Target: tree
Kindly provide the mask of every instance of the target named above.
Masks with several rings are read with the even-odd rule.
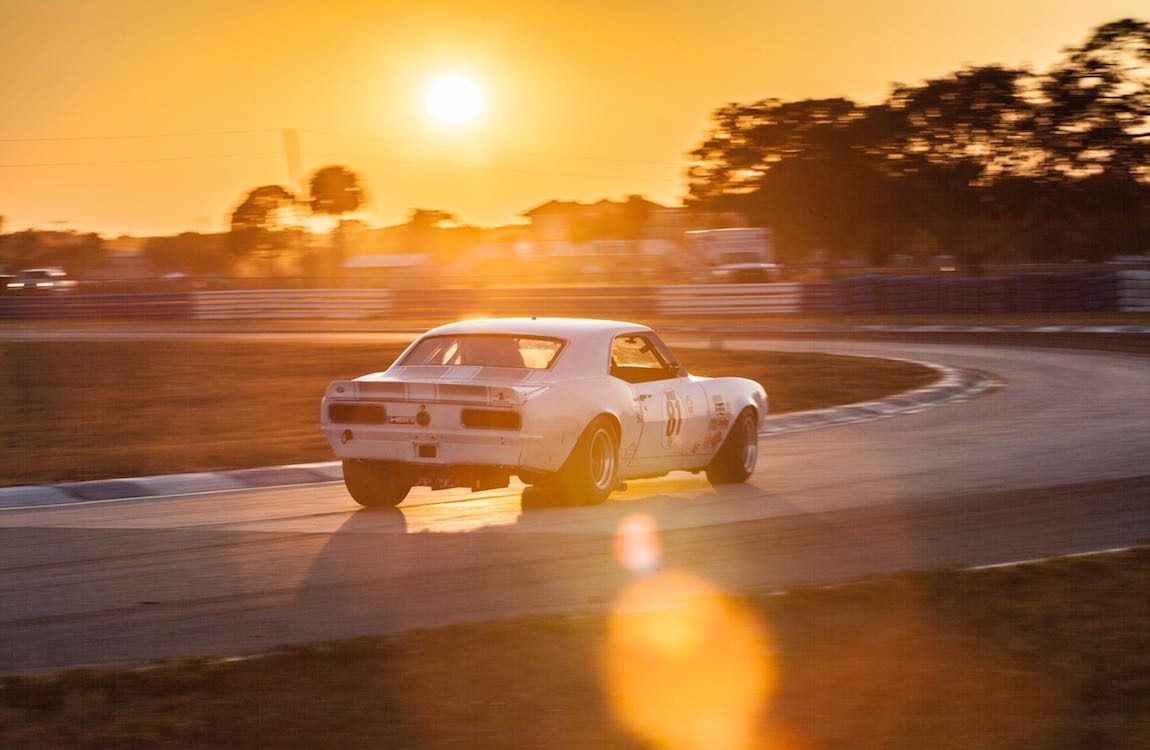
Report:
[[[809,100],[788,103],[773,99],[746,106],[728,105],[715,114],[715,127],[703,145],[693,153],[689,204],[742,212],[756,224],[773,227],[782,259],[797,260],[815,250],[825,250],[839,258],[871,257],[883,253],[877,233],[889,212],[888,178],[878,169],[873,154],[887,134],[881,132],[882,115],[845,99]]]
[[[729,104],[717,109],[701,145],[691,153],[688,205],[717,210],[736,210],[775,230],[780,257],[794,260],[818,247],[839,258],[866,257],[875,262],[916,237],[935,252],[956,253],[966,266],[977,268],[996,258],[1047,260],[1099,259],[1145,247],[1150,211],[1150,24],[1127,19],[1101,26],[1045,75],[999,66],[973,67],[913,86],[897,85],[885,103],[864,108],[844,98],[791,102],[769,99],[747,105]]]
[[[207,235],[194,232],[185,232],[173,237],[155,237],[148,240],[144,248],[144,252],[152,266],[162,273],[179,273],[193,275],[198,274],[229,273],[235,258],[225,250],[222,235]]]
[[[411,211],[408,223],[403,227],[406,243],[410,252],[428,253],[446,262],[454,258],[478,241],[481,232],[474,227],[461,223],[456,215],[443,210],[415,208]]]
[[[948,77],[928,81],[920,86],[896,86],[887,105],[889,129],[887,138],[875,147],[875,154],[882,158],[885,171],[901,177],[912,176],[915,172],[932,167],[944,169],[970,185],[987,184],[1002,176],[1032,173],[1036,162],[1041,159],[1040,148],[1035,136],[1037,115],[1035,104],[1026,97],[1027,84],[1033,76],[1025,70],[986,66],[964,69]]]
[[[79,278],[85,278],[93,271],[103,266],[106,260],[106,250],[104,241],[97,233],[86,233],[79,236],[71,243],[64,248],[65,252],[60,257],[60,264],[71,274]]]
[[[329,166],[317,170],[311,177],[309,183],[310,200],[309,205],[311,212],[318,215],[341,216],[355,211],[364,203],[364,195],[359,178],[355,173],[342,166]]]
[[[791,102],[769,99],[749,105],[727,104],[713,115],[713,126],[704,143],[691,154],[691,165],[688,170],[691,201],[705,203],[718,197],[754,193],[758,188],[760,179],[773,167],[791,158],[808,158],[842,152],[850,147],[850,124],[862,117],[863,111],[851,101],[844,99],[810,100]]]
[[[442,228],[446,225],[458,224],[458,218],[452,213],[440,210],[415,208],[410,211],[408,225],[411,231],[416,235],[438,228]]]
[[[310,196],[309,207],[313,215],[340,217],[355,211],[363,204],[364,195],[359,178],[353,171],[341,166],[328,166],[315,171],[309,180],[309,190]],[[347,254],[346,240],[347,232],[341,231],[337,228],[331,235],[330,250],[327,254],[326,273],[330,278],[338,275]],[[320,260],[312,253],[308,264],[318,269],[321,265]]]
[[[1045,97],[1042,121],[1047,146],[1058,170],[1066,176],[1094,175],[1104,172],[1145,182],[1150,180],[1150,23],[1131,19],[1124,19],[1099,26],[1084,44],[1067,49],[1065,58],[1046,75],[1040,90]]]
[[[275,266],[277,259],[290,248],[292,239],[287,222],[295,203],[295,196],[285,188],[277,185],[269,185],[254,189],[232,213],[227,245],[230,252],[239,259],[248,259],[264,263],[270,273]]]
[[[29,229],[7,235],[3,239],[3,257],[0,261],[0,267],[6,267],[7,271],[14,272],[24,268],[38,265],[45,252],[39,232]]]

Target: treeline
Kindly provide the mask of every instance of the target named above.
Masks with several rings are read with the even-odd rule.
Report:
[[[1150,251],[1150,24],[1127,18],[1098,27],[1082,45],[1066,49],[1061,60],[1045,73],[997,66],[972,67],[916,86],[895,85],[887,101],[867,107],[847,99],[788,101],[773,99],[718,108],[703,143],[690,154],[688,206],[744,212],[754,224],[774,228],[782,261],[798,262],[817,255],[869,264],[887,263],[893,255],[953,254],[974,270],[989,263],[1099,261],[1115,255]]]

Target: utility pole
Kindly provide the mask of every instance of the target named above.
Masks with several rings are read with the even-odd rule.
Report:
[[[303,273],[305,248],[302,247],[302,213],[301,205],[304,195],[298,132],[294,129],[289,128],[283,130],[284,151],[287,165],[289,190],[292,196],[292,207],[293,219],[296,225],[290,229],[290,241],[298,273]]]
[[[298,196],[303,194],[303,186],[302,182],[300,150],[298,132],[294,129],[283,129],[284,148],[289,180],[290,189]]]

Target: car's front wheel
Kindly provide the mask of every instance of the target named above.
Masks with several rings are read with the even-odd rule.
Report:
[[[743,483],[750,477],[756,467],[758,452],[758,426],[755,412],[747,407],[739,415],[724,442],[706,470],[707,479],[714,485]]]
[[[604,502],[617,485],[619,477],[619,443],[615,427],[607,417],[598,417],[584,431],[564,466],[559,471],[554,488],[561,501],[570,505],[595,505]]]
[[[349,493],[356,502],[365,507],[395,507],[406,497],[410,490],[410,484],[403,479],[403,473],[398,465],[393,462],[362,460],[344,460],[342,464],[345,485]]]

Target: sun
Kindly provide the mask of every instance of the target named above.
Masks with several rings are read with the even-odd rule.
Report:
[[[447,124],[456,125],[468,123],[476,118],[483,109],[484,101],[483,93],[475,83],[461,76],[446,76],[435,81],[425,94],[425,101],[428,111],[434,119]]]

